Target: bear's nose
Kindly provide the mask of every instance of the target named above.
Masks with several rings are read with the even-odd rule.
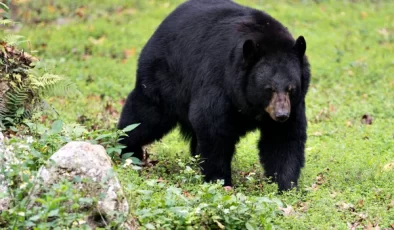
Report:
[[[284,122],[285,121],[289,118],[289,114],[284,112],[282,113],[277,113],[275,116],[276,120],[280,122]]]

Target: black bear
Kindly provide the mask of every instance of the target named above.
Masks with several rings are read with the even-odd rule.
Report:
[[[203,161],[202,172],[206,181],[223,179],[225,186],[231,186],[231,161],[235,151],[235,146],[239,139],[249,131],[257,129],[261,130],[261,138],[258,144],[260,159],[266,175],[278,183],[279,191],[290,189],[297,185],[301,169],[304,165],[304,149],[307,136],[306,132],[305,99],[310,79],[309,63],[305,55],[306,43],[302,35],[295,40],[286,28],[281,23],[262,11],[242,6],[229,0],[189,0],[182,4],[164,20],[147,43],[140,54],[135,88],[128,96],[118,124],[119,130],[133,123],[140,123],[139,127],[129,133],[121,143],[127,146],[122,153],[133,152],[135,157],[143,158],[142,146],[161,138],[178,124],[183,135],[191,140],[190,148],[191,154],[200,154]]]

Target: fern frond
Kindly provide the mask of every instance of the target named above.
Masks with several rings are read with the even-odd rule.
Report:
[[[6,26],[7,25],[14,24],[14,22],[12,20],[8,19],[1,19],[0,21],[0,25]]]
[[[0,89],[0,126],[8,127],[8,126],[21,123],[25,118],[31,118],[33,113],[39,110],[46,109],[41,105],[44,101],[44,97],[57,96],[68,96],[79,92],[76,85],[70,80],[63,76],[48,73],[46,66],[37,59],[33,56],[18,49],[14,45],[22,42],[23,36],[8,35],[4,43],[7,45],[0,45],[0,76],[1,80]]]
[[[12,92],[10,91],[7,92],[5,96],[6,99],[7,109],[10,113],[10,111],[14,112],[25,105],[31,95],[31,93],[30,95],[27,89],[25,89],[15,88]]]
[[[13,120],[22,120],[31,116],[30,108],[34,107],[33,106],[33,96],[28,89],[16,88],[11,91],[7,91],[3,98],[0,101],[0,120],[3,121],[7,118],[11,118]]]
[[[35,91],[41,96],[43,97],[58,96],[67,96],[74,93],[78,93],[79,92],[77,88],[76,84],[67,78],[59,75],[51,74],[45,74],[40,77],[37,77],[33,75],[31,75],[31,88]]]
[[[25,37],[24,36],[18,35],[9,35],[5,36],[4,40],[7,44],[9,46],[14,46],[25,42],[28,40],[21,40]]]
[[[4,98],[2,97],[0,97],[0,121],[4,119],[1,118],[5,117],[7,111],[6,108],[6,102]]]

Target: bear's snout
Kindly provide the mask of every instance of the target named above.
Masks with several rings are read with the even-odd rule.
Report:
[[[289,117],[289,113],[287,112],[280,111],[278,112],[277,112],[275,116],[276,116],[276,120],[280,122],[282,122],[286,121]]]
[[[278,93],[274,92],[272,96],[271,100],[269,104],[265,109],[272,119],[279,122],[284,122],[288,119],[290,115],[291,107],[290,101],[288,93]]]

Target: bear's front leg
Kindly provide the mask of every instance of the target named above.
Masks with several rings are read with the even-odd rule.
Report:
[[[189,119],[195,134],[195,144],[196,149],[195,153],[200,155],[202,161],[201,166],[205,181],[209,182],[219,180],[224,180],[224,186],[232,186],[231,175],[231,163],[235,149],[235,145],[239,138],[233,126],[234,122],[230,110],[226,105],[228,103],[224,99],[210,94],[220,92],[219,90],[208,90],[210,91],[201,95],[205,95],[197,99],[191,105],[189,113]]]
[[[304,165],[305,158],[304,153],[305,144],[307,137],[306,130],[307,124],[305,114],[304,106],[302,103],[297,110],[295,109],[288,120],[283,123],[276,122],[269,118],[264,123],[261,128],[261,138],[259,142],[260,160],[263,165],[265,171],[265,175],[270,178],[275,182],[277,182],[279,191],[289,190],[297,185],[301,170]]]
[[[218,180],[224,180],[224,186],[232,186],[231,171],[231,163],[232,157],[234,153],[235,148],[235,144],[232,140],[217,136],[207,136],[199,138],[199,145],[196,151],[200,154],[202,162],[201,166],[205,181],[210,182],[214,182]]]

